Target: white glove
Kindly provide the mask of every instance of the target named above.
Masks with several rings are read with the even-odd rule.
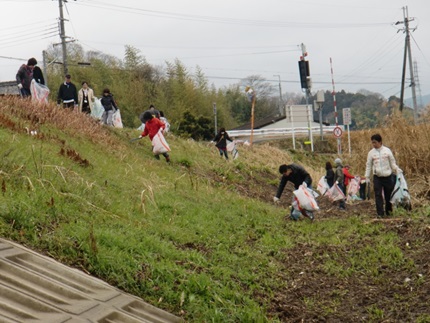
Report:
[[[334,183],[337,185],[340,183],[337,181]]]
[[[140,139],[144,136],[141,135],[139,135],[139,139]]]
[[[402,174],[404,172],[400,169],[398,169],[397,174],[398,175]]]
[[[279,198],[275,196],[274,198],[273,196],[273,201],[274,203],[278,203],[280,199]]]
[[[366,178],[366,183],[369,184],[370,182],[370,180],[367,176]]]
[[[20,90],[23,88],[23,85],[20,83],[17,85]]]

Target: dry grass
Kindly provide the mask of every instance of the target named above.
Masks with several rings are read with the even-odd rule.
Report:
[[[35,103],[28,99],[23,99],[11,97],[4,97],[0,99],[0,126],[10,129],[17,132],[27,132],[30,130],[39,130],[45,124],[50,124],[67,134],[73,134],[74,137],[81,135],[93,142],[103,143],[115,149],[119,148],[118,142],[115,137],[109,135],[110,132],[108,128],[102,125],[96,120],[84,114],[75,112],[71,110],[58,107],[54,103],[46,104]]]

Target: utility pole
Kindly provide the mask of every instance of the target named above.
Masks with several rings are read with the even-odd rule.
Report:
[[[410,76],[411,81],[410,86],[412,91],[412,95],[414,116],[414,123],[416,124],[418,120],[416,95],[414,75],[411,50],[410,39],[410,33],[409,22],[414,20],[414,18],[409,18],[408,13],[408,6],[402,8],[403,10],[404,20],[396,22],[395,25],[403,23],[405,27],[404,26],[404,31],[406,35],[405,38],[405,43],[402,74],[401,87],[400,107],[400,111],[403,111],[404,103],[404,93],[406,73],[406,62],[408,57],[409,62],[409,66]],[[413,31],[416,29],[414,27]]]
[[[284,115],[285,113],[283,103],[282,92],[281,83],[281,79],[280,75],[274,75],[272,76],[277,76],[279,79],[279,90],[280,102],[279,111],[281,115]]]
[[[67,55],[66,39],[65,30],[64,20],[63,11],[63,1],[67,1],[65,0],[59,0],[60,21],[60,36],[62,48],[63,62],[63,67],[64,75],[68,74]]]
[[[67,19],[64,19],[63,10],[63,2],[67,4],[67,0],[59,0],[60,23],[60,36],[62,48],[63,63],[63,67],[64,75],[68,74],[67,50],[67,45],[66,47],[67,42],[72,42],[75,40],[67,41],[65,40],[70,37],[67,37],[65,33],[65,28],[64,21]],[[55,44],[53,45],[57,45],[59,44]]]

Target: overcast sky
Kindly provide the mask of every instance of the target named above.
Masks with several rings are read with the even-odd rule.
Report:
[[[321,89],[332,91],[331,57],[336,91],[343,90],[353,92],[364,89],[380,93],[386,97],[393,95],[400,96],[400,89],[405,39],[404,24],[394,25],[398,21],[403,22],[403,7],[408,6],[411,29],[417,28],[411,35],[412,57],[417,63],[419,83],[416,94],[430,95],[430,0],[269,0],[261,1],[227,0],[208,1],[200,0],[68,0],[64,8],[66,34],[76,40],[86,50],[97,50],[123,59],[125,45],[130,45],[140,50],[150,64],[159,65],[177,58],[193,72],[196,66],[200,66],[210,82],[219,87],[235,83],[250,75],[260,75],[273,83],[277,87],[280,78],[283,92],[301,92],[297,62],[301,54],[300,44],[306,44],[314,92]],[[0,30],[0,81],[13,80],[20,65],[33,55],[42,63],[42,50],[60,41],[58,33],[59,2],[55,0],[0,0],[1,11]],[[411,97],[411,90],[406,88],[405,98]],[[410,83],[408,67],[406,84]]]

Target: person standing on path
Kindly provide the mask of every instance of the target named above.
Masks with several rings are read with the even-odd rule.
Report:
[[[30,85],[33,78],[33,72],[34,68],[37,64],[37,60],[34,58],[29,58],[27,64],[22,64],[17,73],[16,76],[17,85],[19,89],[20,93],[23,98],[30,97],[31,97]]]
[[[84,112],[82,113],[90,114],[93,107],[93,106],[95,99],[93,90],[89,87],[87,82],[85,81],[83,82],[82,83],[82,88],[79,90],[78,95],[78,104],[79,112]]]
[[[65,77],[65,82],[61,84],[58,93],[57,99],[57,103],[59,106],[62,102],[64,108],[68,108],[73,109],[77,107],[78,101],[77,91],[76,87],[71,81],[71,76],[72,75],[68,74]]]
[[[392,206],[390,199],[392,193],[395,185],[395,174],[399,174],[403,171],[397,166],[396,161],[390,149],[382,144],[382,138],[380,134],[375,134],[370,137],[373,148],[369,152],[367,158],[365,175],[367,186],[370,182],[370,176],[373,175],[373,181],[377,215],[379,217],[389,216],[392,211]],[[385,211],[384,208],[384,201],[385,203]]]
[[[227,140],[232,141],[233,141],[229,136],[225,129],[226,128],[220,128],[220,130],[212,141],[215,142],[215,145],[218,149],[221,157],[223,157],[224,156],[227,161],[228,159],[227,144]]]

